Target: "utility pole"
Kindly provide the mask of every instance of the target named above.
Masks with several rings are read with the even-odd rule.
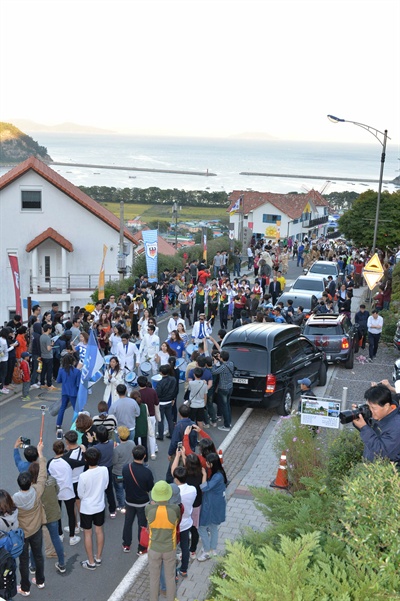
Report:
[[[173,204],[172,211],[172,215],[174,219],[175,217],[175,248],[177,251],[177,238],[178,232],[177,232],[178,212],[178,208],[179,208],[176,201]]]
[[[117,266],[120,282],[124,279],[126,272],[126,256],[124,253],[124,203],[122,200],[120,203],[120,227],[119,246],[119,250],[117,262]]]

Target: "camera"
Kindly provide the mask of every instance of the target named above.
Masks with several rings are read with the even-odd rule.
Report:
[[[182,449],[182,442],[178,442],[177,445],[177,451],[181,451]]]
[[[22,448],[26,448],[31,445],[31,439],[24,437],[21,436],[20,439]]]
[[[368,404],[361,404],[355,409],[343,411],[339,415],[339,419],[341,424],[347,424],[353,422],[361,414],[367,424],[370,424],[372,419],[372,414]]]

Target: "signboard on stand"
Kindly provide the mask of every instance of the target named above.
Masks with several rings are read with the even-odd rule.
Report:
[[[301,424],[311,426],[338,429],[340,425],[339,419],[339,415],[341,411],[341,402],[337,400],[306,398],[308,397],[302,397],[301,402]]]

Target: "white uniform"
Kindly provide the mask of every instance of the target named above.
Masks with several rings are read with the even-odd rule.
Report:
[[[125,345],[122,341],[118,343],[117,351],[117,355],[121,368],[124,368],[128,371],[134,371],[135,366],[138,359],[137,358],[139,355],[139,351],[136,345],[130,341]]]
[[[172,331],[177,330],[177,327],[179,323],[183,325],[185,328],[185,322],[182,318],[178,317],[177,318],[171,317],[168,322],[167,326],[168,334],[171,334]]]
[[[139,356],[141,361],[148,361],[151,363],[152,369],[153,374],[157,373],[158,369],[155,357],[158,353],[160,349],[160,339],[155,333],[151,334],[147,333],[144,336],[140,344],[139,352]]]

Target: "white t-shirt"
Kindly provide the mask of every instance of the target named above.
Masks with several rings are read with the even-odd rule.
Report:
[[[71,466],[61,457],[59,458],[54,458],[50,461],[48,469],[49,474],[55,478],[59,487],[58,500],[68,500],[75,497],[75,495],[73,487],[72,470]]]
[[[184,531],[189,529],[193,525],[192,514],[193,504],[195,500],[197,495],[197,491],[195,487],[187,484],[178,485],[180,492],[181,497],[181,501],[184,507],[184,512],[181,519],[180,526],[180,531]]]
[[[103,466],[97,466],[86,471],[79,476],[78,485],[78,495],[81,500],[80,513],[88,515],[93,515],[102,512],[105,508],[105,502],[104,493],[109,481],[109,476],[107,467]]]

